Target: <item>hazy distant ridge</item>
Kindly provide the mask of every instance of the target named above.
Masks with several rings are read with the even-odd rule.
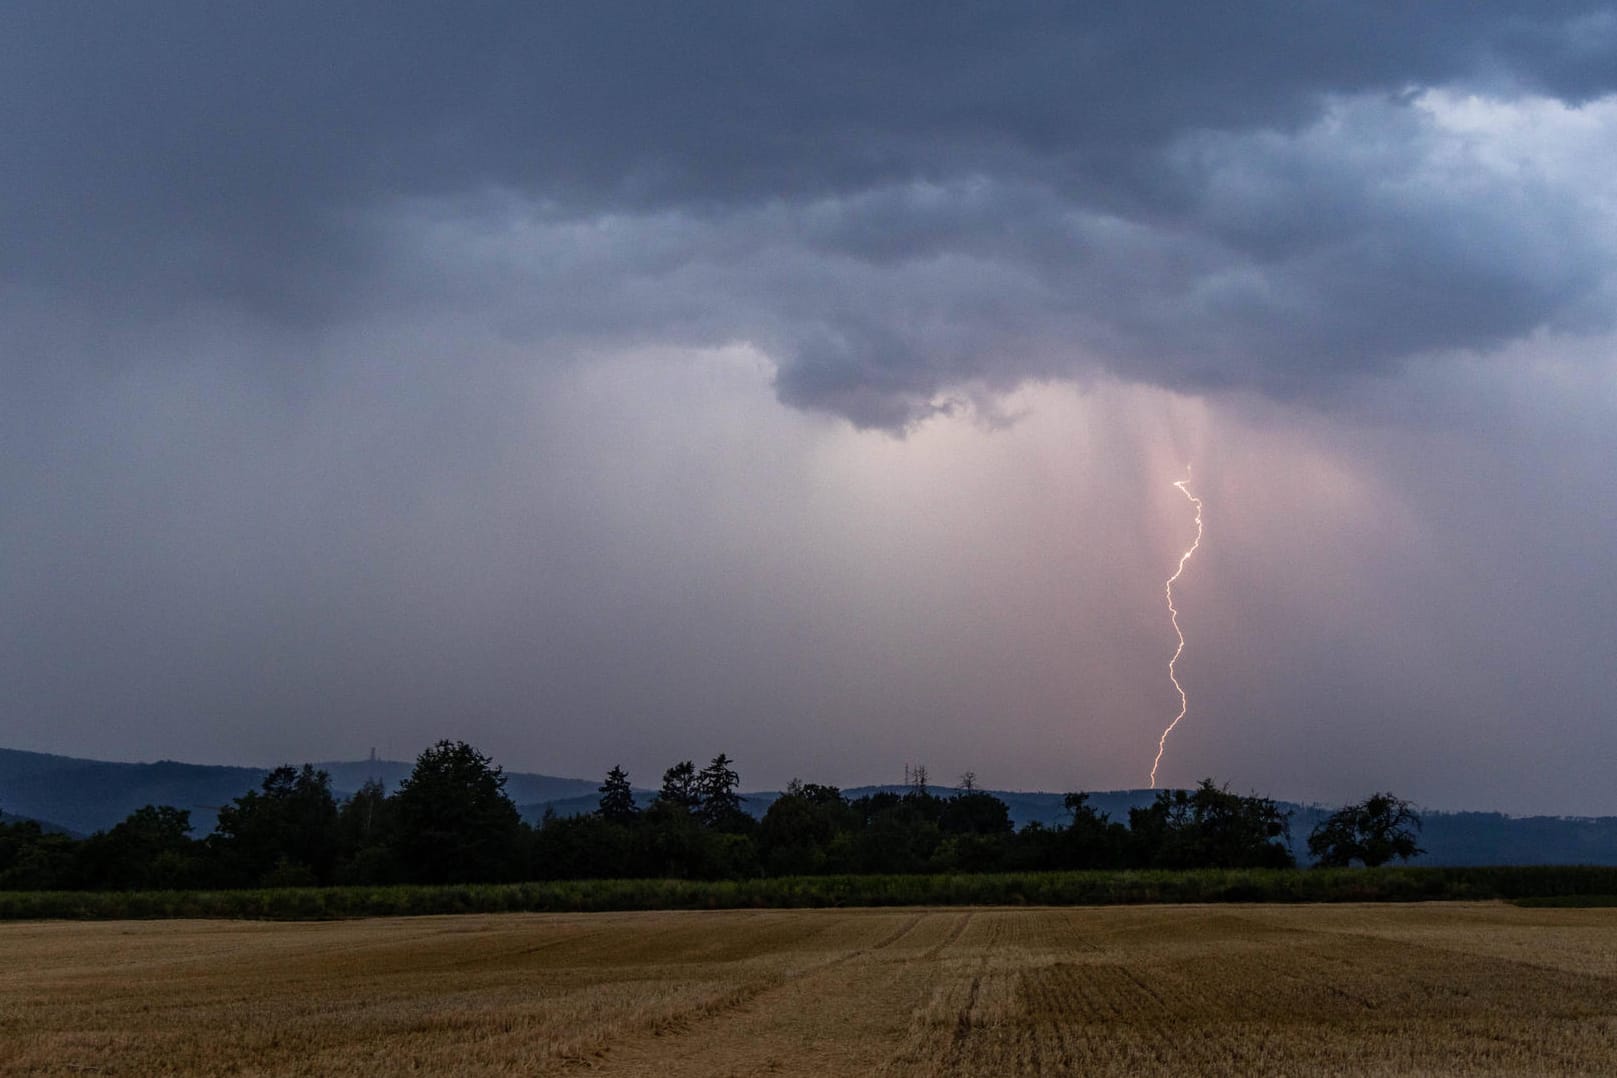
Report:
[[[207,834],[214,825],[217,809],[260,783],[268,768],[192,764],[167,760],[148,763],[108,762],[0,748],[0,811],[8,818],[24,815],[82,834],[109,828],[145,804],[166,804],[191,811],[196,835]],[[1544,864],[1617,864],[1617,818],[1513,817],[1497,813],[1427,811],[1421,843],[1427,852],[1417,863],[1437,865]],[[507,771],[507,790],[529,821],[538,822],[548,808],[563,816],[594,810],[599,780]],[[321,761],[340,797],[352,792],[373,776],[393,789],[414,766],[403,761]],[[1034,821],[1057,827],[1065,818],[1061,793],[987,790],[1006,803],[1018,828]],[[1093,792],[1090,803],[1116,820],[1126,821],[1128,808],[1148,804],[1155,793],[1149,789]],[[1292,811],[1293,848],[1306,864],[1306,835],[1331,808],[1280,801],[1281,807]],[[760,817],[779,792],[757,791],[745,794],[744,808]],[[903,792],[897,785],[847,788],[849,798],[883,790]],[[650,791],[639,791],[642,802],[650,800]]]
[[[212,831],[218,808],[259,785],[270,768],[192,764],[165,760],[147,763],[100,761],[0,748],[0,812],[42,819],[81,834],[109,828],[146,804],[165,804],[191,811],[196,836]],[[372,775],[392,788],[411,772],[412,763],[382,760],[320,762],[315,765],[331,773],[333,787],[341,797],[354,792]],[[529,773],[507,772],[507,790],[519,804],[595,793],[597,782]]]

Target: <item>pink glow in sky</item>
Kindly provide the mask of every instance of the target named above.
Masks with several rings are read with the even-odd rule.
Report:
[[[1196,716],[1174,730],[1158,784],[1213,778],[1282,798],[1335,801],[1386,788],[1431,806],[1615,814],[1617,491],[1617,37],[1609,4],[1549,3],[1333,11],[1181,3],[1074,11],[1035,6],[906,17],[824,0],[694,14],[682,7],[336,8],[326,4],[80,6],[25,0],[0,10],[6,197],[0,201],[0,745],[97,757],[256,763],[414,752],[439,737],[467,738],[511,768],[596,777],[616,762],[647,783],[672,761],[730,753],[748,785],[895,781],[907,762],[1003,788],[1135,787],[1165,719],[1163,576],[1185,549],[1184,462],[1218,527],[1173,589],[1191,640],[1176,666]]]

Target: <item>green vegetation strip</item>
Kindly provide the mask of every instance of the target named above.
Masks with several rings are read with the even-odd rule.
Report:
[[[719,881],[659,880],[606,880],[460,885],[252,889],[248,890],[110,892],[0,892],[0,919],[82,919],[225,918],[292,920],[472,913],[888,906],[1013,905],[1087,905],[1230,902],[1356,902],[1509,899],[1545,904],[1609,904],[1617,893],[1617,866],[1533,867],[1095,871],[988,874],[829,876]]]

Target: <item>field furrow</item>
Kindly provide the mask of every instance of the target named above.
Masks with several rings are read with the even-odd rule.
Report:
[[[623,1076],[858,1075],[1012,1078],[1024,1075],[1599,1075],[1617,1073],[1617,910],[1526,910],[1495,904],[1433,906],[1252,906],[1056,909],[743,911],[577,915],[498,915],[310,924],[219,922],[0,924],[0,1071],[22,1074],[561,1074],[580,1070]]]

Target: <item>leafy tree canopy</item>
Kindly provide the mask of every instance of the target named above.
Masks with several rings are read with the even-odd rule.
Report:
[[[1290,850],[1290,813],[1281,811],[1272,799],[1237,795],[1205,778],[1193,791],[1162,791],[1149,807],[1130,810],[1130,838],[1141,852],[1141,859],[1156,867],[1175,868],[1202,867],[1287,867],[1295,863]]]
[[[299,878],[306,876],[313,882],[329,882],[337,857],[336,824],[338,812],[328,773],[305,763],[300,769],[287,764],[276,768],[263,778],[259,791],[250,791],[219,810],[214,841],[228,861],[252,884],[264,881],[279,869],[296,871]]]
[[[442,740],[423,752],[393,798],[400,856],[405,874],[421,882],[442,883],[489,881],[507,878],[517,872],[517,841],[523,828],[517,809],[504,790],[506,779],[501,768],[465,741]]]
[[[1345,867],[1357,860],[1369,867],[1378,866],[1396,858],[1406,861],[1423,852],[1415,841],[1421,826],[1421,819],[1410,803],[1389,793],[1377,792],[1363,802],[1345,806],[1314,828],[1308,839],[1309,851],[1321,866]]]

